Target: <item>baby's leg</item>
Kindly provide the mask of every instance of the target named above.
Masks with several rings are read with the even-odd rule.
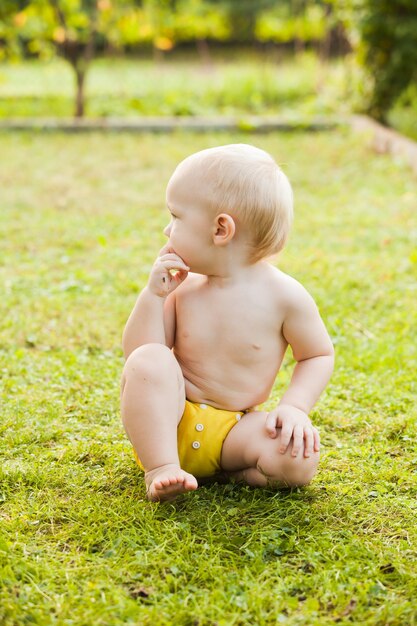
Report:
[[[311,481],[316,471],[319,459],[319,453],[313,452],[310,457],[305,458],[303,448],[296,457],[291,456],[292,448],[292,441],[289,445],[285,454],[279,452],[281,432],[278,428],[276,439],[272,439],[265,428],[266,412],[253,412],[245,415],[230,431],[223,445],[221,460],[221,467],[227,471],[230,477],[239,480],[243,480],[253,486],[265,486],[269,484],[274,484],[279,487],[290,487],[306,485]]]
[[[146,344],[134,350],[127,360],[124,369],[122,378],[121,401],[122,421],[128,436],[144,467],[148,498],[155,501],[171,499],[182,492],[195,489],[198,487],[195,477],[180,468],[177,445],[177,426],[183,414],[185,403],[184,379],[180,368],[172,352],[163,344]]]

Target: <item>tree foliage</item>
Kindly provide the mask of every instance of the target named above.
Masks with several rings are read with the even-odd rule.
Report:
[[[270,9],[276,2],[276,0],[258,0],[255,2],[252,0],[207,0],[207,2],[217,8],[217,10],[221,10],[225,12],[230,26],[230,37],[235,42],[253,42],[255,39],[255,31],[257,22],[259,15],[266,10]]]
[[[373,88],[368,107],[370,114],[377,119],[384,122],[388,112],[397,99],[410,84],[417,81],[417,0],[364,0],[362,7],[360,26],[364,48],[364,59],[365,65],[372,75],[373,83]]]
[[[272,41],[282,43],[287,43],[297,41],[301,41],[305,43],[314,40],[318,41],[326,36],[326,6],[322,3],[312,0],[301,2],[290,2],[274,3],[274,6],[260,15],[256,27],[256,35],[259,40],[264,41]]]

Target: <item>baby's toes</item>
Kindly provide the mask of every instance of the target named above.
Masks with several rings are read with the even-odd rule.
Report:
[[[183,476],[184,485],[189,489],[197,489],[198,485],[198,483],[196,479],[193,475],[187,474],[184,478]]]
[[[181,468],[169,466],[162,469],[159,476],[152,477],[153,471],[147,473],[146,477],[147,481],[147,498],[154,501],[171,500],[181,493],[191,490],[197,489],[198,485],[197,481],[194,476],[183,471]]]
[[[162,487],[170,486],[168,485],[172,484],[172,482],[173,478],[172,480],[170,477],[162,477],[162,478],[155,482],[157,486],[158,484]]]
[[[182,477],[178,476],[167,476],[169,477],[164,477],[162,478],[158,481],[161,486],[161,488],[164,487],[168,487],[171,485],[175,485],[179,483],[184,482],[183,481]]]

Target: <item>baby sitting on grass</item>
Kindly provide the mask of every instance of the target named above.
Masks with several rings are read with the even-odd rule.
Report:
[[[334,360],[333,347],[313,299],[297,281],[270,264],[266,259],[283,248],[291,225],[293,198],[288,179],[269,154],[251,145],[233,144],[204,150],[188,157],[178,165],[167,187],[167,205],[171,219],[164,232],[168,239],[152,268],[147,286],[141,292],[124,330],[123,348],[126,359],[122,380],[121,407],[123,423],[139,464],[144,470],[148,498],[153,501],[169,500],[183,492],[198,489],[197,479],[211,477],[219,473],[254,486],[299,486],[309,484],[316,471],[319,459],[319,433],[307,416],[331,377]],[[269,412],[257,411],[255,407],[268,399],[288,345],[290,345],[296,362],[290,384],[275,408]]]

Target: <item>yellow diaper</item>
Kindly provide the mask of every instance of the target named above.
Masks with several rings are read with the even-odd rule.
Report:
[[[186,400],[185,410],[178,426],[177,435],[180,464],[183,469],[197,477],[205,477],[212,476],[221,469],[220,462],[223,443],[230,430],[241,418],[244,412],[234,412],[218,409],[205,404],[198,404]],[[137,463],[143,469],[142,465],[135,451],[134,453]]]

